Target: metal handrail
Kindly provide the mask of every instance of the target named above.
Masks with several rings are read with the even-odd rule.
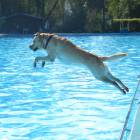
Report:
[[[132,102],[131,102],[129,110],[127,114],[123,128],[121,135],[119,139],[119,140],[123,140],[123,138],[126,128],[128,122],[128,118],[129,119],[132,108],[136,95],[137,92],[140,84],[140,75],[137,77],[139,78],[136,88],[134,95],[132,99]]]

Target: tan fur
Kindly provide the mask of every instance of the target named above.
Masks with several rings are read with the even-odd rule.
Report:
[[[116,53],[118,54],[114,54],[110,56],[105,56],[99,58],[103,61],[116,61],[118,59],[128,55],[127,53]]]
[[[122,57],[128,55],[125,53],[120,53],[110,56],[106,57],[102,57],[98,56],[95,54],[90,53],[78,47],[70,41],[62,37],[55,35],[53,35],[53,36],[49,42],[46,50],[48,54],[48,56],[44,57],[36,57],[34,63],[35,68],[38,61],[42,61],[43,67],[46,61],[54,61],[56,57],[57,58],[61,60],[61,61],[67,64],[73,64],[78,65],[80,64],[84,65],[91,71],[95,78],[104,82],[109,83],[113,85],[118,88],[121,92],[125,93],[129,91],[129,89],[117,78],[112,75],[108,68],[103,62],[104,61],[108,61],[115,60]],[[52,34],[42,33],[37,33],[34,38],[33,40],[33,44],[29,46],[34,51],[38,49],[44,49],[44,47],[49,36],[52,36]]]

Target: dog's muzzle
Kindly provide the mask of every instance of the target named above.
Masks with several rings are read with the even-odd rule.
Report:
[[[31,46],[30,44],[29,48],[34,51],[37,51],[38,50],[37,46],[35,49],[32,44]]]

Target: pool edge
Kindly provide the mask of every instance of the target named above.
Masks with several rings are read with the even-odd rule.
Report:
[[[135,115],[134,120],[132,127],[132,131],[131,131],[129,140],[140,140],[140,124],[139,126],[140,122],[140,104],[139,102],[138,108]]]

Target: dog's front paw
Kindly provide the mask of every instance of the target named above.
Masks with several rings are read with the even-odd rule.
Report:
[[[34,60],[33,67],[36,67],[36,63],[37,64]]]
[[[37,65],[38,60],[39,60],[37,56],[34,61],[33,66],[36,67]]]
[[[45,65],[45,61],[42,61],[42,67],[46,66]]]

